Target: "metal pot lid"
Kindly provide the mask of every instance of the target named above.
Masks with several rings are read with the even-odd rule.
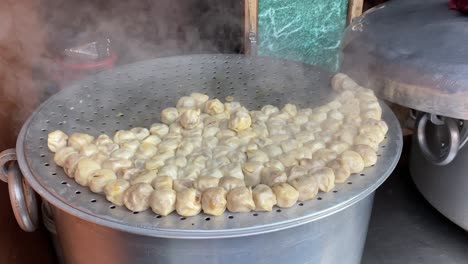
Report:
[[[423,111],[460,119],[468,119],[468,45],[468,31],[466,27],[468,21],[468,17],[455,10],[449,9],[447,0],[394,0],[370,10],[357,20],[353,22],[347,30],[342,48],[343,56],[343,71],[351,76],[364,86],[375,89],[377,95],[390,101],[401,105]]]
[[[94,135],[102,133],[112,134],[119,129],[140,126],[148,127],[159,120],[160,110],[174,104],[179,97],[195,92],[201,92],[222,99],[230,95],[251,109],[255,109],[266,104],[281,105],[290,102],[303,107],[316,105],[330,99],[331,95],[330,82],[331,75],[312,66],[280,60],[263,58],[248,58],[237,55],[197,55],[158,59],[141,62],[107,71],[76,83],[58,93],[42,104],[23,127],[17,142],[18,161],[21,169],[32,188],[46,200],[61,210],[91,222],[128,232],[149,236],[180,238],[212,238],[244,236],[275,231],[299,225],[328,216],[357,202],[371,194],[389,175],[396,165],[402,149],[402,137],[399,123],[389,108],[382,103],[383,117],[389,127],[389,132],[378,153],[381,157],[376,165],[350,177],[347,184],[338,184],[333,192],[319,194],[319,199],[297,204],[291,208],[285,209],[275,208],[273,212],[229,213],[217,217],[200,214],[194,217],[184,218],[174,213],[166,217],[157,216],[149,210],[135,214],[123,207],[113,206],[103,195],[93,193],[66,176],[61,168],[55,165],[52,154],[47,148],[47,134],[57,129],[70,133],[82,131]]]

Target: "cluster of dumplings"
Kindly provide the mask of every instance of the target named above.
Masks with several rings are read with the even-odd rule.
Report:
[[[362,172],[364,168],[375,164],[377,160],[376,152],[388,129],[386,123],[381,120],[382,110],[372,91],[359,86],[346,75],[338,74],[332,80],[332,85],[337,93],[335,100],[319,107],[298,109],[294,104],[287,104],[280,109],[272,105],[265,105],[260,110],[250,111],[239,103],[231,100],[224,103],[217,99],[210,99],[207,95],[196,93],[180,98],[175,107],[166,108],[161,113],[161,123],[153,124],[149,129],[140,127],[118,131],[112,138],[104,134],[96,137],[81,133],[66,134],[58,130],[48,134],[48,148],[55,153],[54,160],[57,165],[63,167],[65,173],[80,185],[89,187],[92,192],[104,194],[109,202],[119,206],[125,206],[134,213],[150,209],[156,214],[165,216],[175,211],[183,217],[193,216],[203,212],[209,215],[222,215],[226,209],[232,212],[271,211],[275,205],[284,208],[293,206],[296,202],[313,199],[319,191],[328,192],[333,189],[336,183],[344,183],[351,174]]]

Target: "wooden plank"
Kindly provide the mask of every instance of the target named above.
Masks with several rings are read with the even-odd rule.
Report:
[[[244,53],[248,55],[252,55],[256,54],[256,45],[251,45],[251,40],[249,39],[253,36],[258,44],[258,0],[244,0]]]
[[[348,10],[347,23],[350,24],[354,18],[358,17],[362,14],[363,10],[363,8],[364,0],[349,0],[348,6]]]

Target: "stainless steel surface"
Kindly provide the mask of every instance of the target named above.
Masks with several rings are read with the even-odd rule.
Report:
[[[433,121],[433,114],[422,113],[416,122],[416,136],[419,148],[424,157],[427,160],[435,165],[443,166],[449,164],[455,158],[460,147],[460,136],[458,124],[454,119],[449,118],[445,118],[442,120]],[[426,126],[428,121],[447,130],[448,138],[446,141],[435,142],[435,148],[439,151],[436,155],[428,145],[428,142],[426,138]]]
[[[9,165],[8,170],[8,186],[10,199],[12,208],[17,222],[21,229],[27,232],[32,232],[37,229],[38,219],[38,214],[36,197],[34,192],[29,185],[24,179],[22,174],[16,162],[14,162]]]
[[[447,0],[392,0],[366,13],[348,28],[342,45],[343,57],[342,71],[346,73],[366,87],[373,88],[380,97],[395,103],[422,111],[454,118],[468,119],[468,82],[467,45],[462,44],[468,42],[468,33],[466,29],[466,18],[457,11],[449,9]]]
[[[58,128],[68,133],[82,131],[95,135],[102,133],[113,134],[116,130],[137,126],[147,126],[159,120],[159,113],[162,108],[173,105],[178,97],[194,92],[206,93],[213,97],[223,98],[230,95],[252,109],[268,104],[280,105],[290,102],[303,106],[311,106],[323,103],[331,97],[329,86],[330,75],[313,67],[284,61],[261,58],[248,59],[242,56],[201,55],[160,59],[138,63],[97,75],[64,90],[44,103],[24,126],[18,139],[17,149],[21,168],[31,186],[44,198],[55,206],[73,215],[88,221],[124,231],[147,236],[181,238],[212,238],[244,236],[272,232],[305,224],[331,215],[350,206],[371,194],[386,178],[395,166],[401,152],[402,142],[399,123],[387,106],[383,105],[384,118],[391,128],[379,151],[379,162],[373,167],[367,169],[360,175],[353,175],[346,184],[338,184],[334,192],[321,194],[320,199],[297,204],[292,208],[270,213],[225,214],[219,217],[210,217],[203,214],[186,219],[173,214],[167,217],[159,218],[149,211],[135,214],[122,207],[114,207],[101,195],[92,193],[69,179],[53,161],[53,155],[46,149],[47,134]]]
[[[468,260],[468,235],[466,231],[451,222],[430,205],[418,191],[411,179],[408,163],[411,146],[411,141],[409,137],[404,142],[406,150],[404,150],[398,166],[381,187],[376,190],[374,201],[373,210],[370,221],[368,233],[361,264],[466,264]]]
[[[111,264],[137,263],[141,264],[152,263],[177,264],[184,263],[220,263],[231,264],[246,263],[267,264],[288,263],[301,264],[324,263],[330,264],[339,263],[360,263],[361,256],[364,245],[373,199],[373,193],[347,208],[337,212],[332,217],[322,218],[310,223],[297,226],[284,230],[252,236],[217,239],[199,239],[195,240],[160,238],[121,232],[101,225],[97,225],[78,218],[60,210],[55,210],[54,215],[61,244],[63,248],[66,263],[96,263]],[[186,222],[197,224],[197,219],[187,218]],[[282,215],[275,212],[271,213]]]
[[[438,166],[433,164],[425,159],[418,144],[416,143],[417,139],[413,139],[410,167],[411,175],[417,187],[424,197],[440,212],[456,224],[468,231],[468,197],[468,178],[466,172],[468,168],[467,159],[468,161],[468,150],[466,147],[459,150],[457,155],[452,162],[444,166]],[[443,128],[432,126],[426,132],[429,142],[433,141],[438,142],[446,136]]]

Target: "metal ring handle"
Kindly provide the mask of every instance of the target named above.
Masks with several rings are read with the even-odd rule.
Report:
[[[8,149],[6,150],[1,152],[0,155],[0,180],[4,181],[6,184],[8,181],[8,171],[6,167],[6,164],[11,161],[16,160],[17,160],[16,152],[15,149]]]
[[[425,132],[426,125],[429,119],[429,114],[426,113],[422,115],[418,121],[417,126],[417,137],[419,146],[424,157],[429,161],[436,165],[440,166],[449,164],[456,157],[460,144],[460,137],[459,133],[458,124],[452,119],[448,118],[444,119],[444,125],[448,130],[450,136],[448,144],[448,149],[447,153],[441,156],[436,155],[428,148]]]
[[[9,149],[0,153],[0,179],[8,183],[9,195],[12,208],[17,222],[21,229],[27,232],[32,232],[37,228],[38,222],[38,211],[35,193],[29,185],[24,179],[22,174],[18,166],[17,162],[12,162],[8,167],[8,169],[5,168],[6,163],[16,160],[16,153],[14,149]]]

